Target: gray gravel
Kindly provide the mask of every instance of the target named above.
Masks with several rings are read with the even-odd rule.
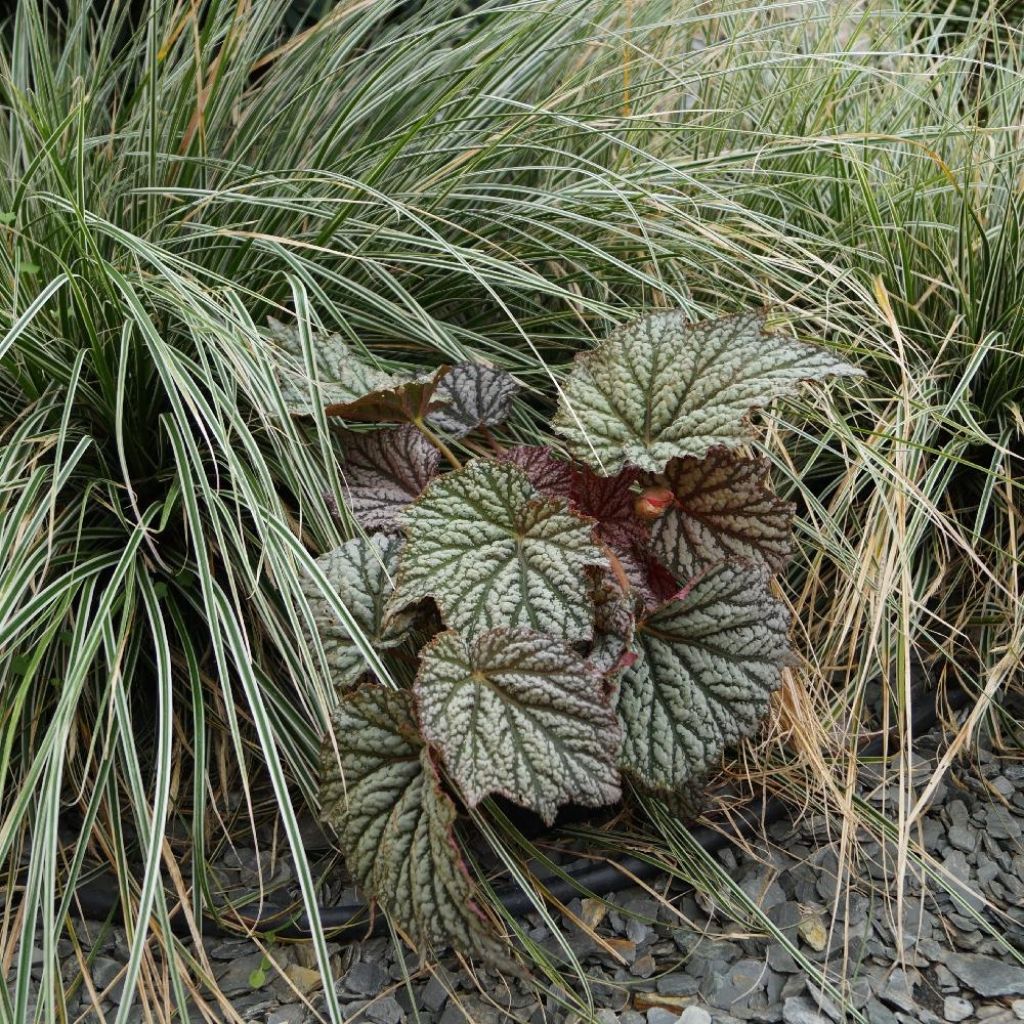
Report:
[[[719,853],[719,861],[744,895],[769,917],[774,935],[751,920],[745,923],[710,896],[674,890],[665,878],[651,884],[664,901],[641,889],[622,890],[603,901],[575,899],[555,936],[537,914],[523,921],[530,938],[558,962],[566,944],[585,968],[596,1006],[593,1016],[572,1013],[555,990],[478,970],[474,980],[452,960],[431,971],[381,937],[347,945],[329,944],[332,984],[349,1020],[380,1024],[487,1024],[597,1021],[601,1024],[840,1024],[858,1014],[870,1024],[933,1024],[975,1022],[1014,1024],[1024,1020],[1024,761],[1001,759],[982,749],[978,765],[951,769],[919,823],[918,837],[945,874],[945,888],[909,866],[902,895],[902,945],[897,941],[895,892],[883,893],[895,870],[898,850],[858,836],[859,863],[839,869],[840,841],[820,815],[770,826],[769,845],[745,853],[731,847]],[[242,1020],[271,1024],[310,1024],[324,1009],[323,979],[307,944],[282,942],[267,949],[273,964],[246,939],[211,940],[206,951],[218,982]],[[122,931],[82,925],[81,942],[96,951],[89,976],[109,1017],[126,997],[119,976],[129,954]],[[217,866],[225,892],[247,891],[259,883],[289,891],[294,884],[287,860],[238,849]],[[896,793],[877,766],[868,766],[860,778],[862,796],[890,815]],[[70,943],[62,939],[63,973],[85,1022],[95,1019]],[[938,755],[924,737],[912,764],[917,781],[927,780]],[[325,896],[338,901],[353,897],[341,880]],[[573,922],[586,921],[605,942],[598,943]],[[800,960],[824,974],[826,986],[804,969]],[[129,1022],[143,1021],[141,1007],[132,1006]]]

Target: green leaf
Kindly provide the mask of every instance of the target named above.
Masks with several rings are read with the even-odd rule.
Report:
[[[573,802],[596,807],[617,801],[621,795],[617,759],[620,735],[615,713],[603,698],[601,674],[566,644],[550,636],[525,629],[486,631],[468,642],[452,629],[438,636],[424,649],[414,688],[424,737],[441,751],[448,770],[471,807],[490,794],[499,793],[535,811],[550,825],[562,803]]]
[[[508,373],[499,369],[471,363],[455,365],[438,385],[437,398],[445,403],[428,417],[431,426],[454,438],[459,438],[483,426],[496,426],[505,421],[511,410],[513,398],[519,389],[519,383]]]
[[[785,606],[772,596],[765,568],[737,561],[717,563],[676,597],[664,603],[639,625],[637,636],[637,661],[622,676],[618,711],[623,724],[622,768],[644,785],[656,791],[675,790],[705,773],[727,746],[754,732],[767,710],[771,693],[780,685],[781,669],[787,661],[789,616]]]
[[[735,447],[748,437],[747,419],[752,410],[795,391],[800,381],[861,372],[824,350],[765,331],[763,314],[748,313],[693,325],[680,310],[656,313],[616,331],[597,349],[577,355],[575,367],[564,385],[552,426],[566,438],[571,454],[608,476],[628,465],[659,473],[671,457],[701,456],[717,445]]]
[[[284,356],[277,362],[277,376],[283,399],[290,413],[295,416],[310,416],[315,412],[314,398],[329,416],[337,416],[355,422],[400,422],[417,420],[443,403],[434,401],[434,392],[447,367],[416,376],[384,372],[357,356],[338,334],[314,333],[312,338],[317,380],[310,380],[306,373],[299,330],[295,325],[286,325],[272,318],[269,322],[270,333]]]
[[[403,642],[413,625],[415,614],[407,612],[385,618],[384,611],[397,572],[402,541],[396,537],[377,535],[371,538],[354,538],[319,557],[316,561],[371,645],[378,650],[392,648]],[[336,616],[328,602],[311,579],[303,579],[302,587],[316,622],[317,632],[337,685],[343,688],[353,685],[367,669],[365,660],[348,630]]]
[[[665,481],[675,496],[675,504],[653,524],[651,552],[678,580],[688,580],[711,564],[730,557],[741,557],[779,572],[785,565],[792,550],[791,531],[794,507],[770,492],[767,485],[768,460],[742,457],[722,449],[715,449],[704,460],[690,458],[671,460],[665,471]]]
[[[374,897],[414,944],[439,947],[448,944],[463,952],[500,960],[502,952],[486,931],[484,915],[474,900],[474,886],[460,855],[454,833],[456,809],[444,792],[426,749],[419,737],[410,693],[371,686],[346,696],[332,715],[331,730],[322,747],[320,796],[323,820],[336,830],[350,872],[369,896]]]
[[[344,496],[348,507],[357,521],[367,530],[397,530],[399,512],[418,496],[437,473],[440,457],[438,452],[414,426],[404,425],[393,429],[359,433],[346,432],[342,443],[345,459],[341,474],[345,487]]]
[[[11,211],[0,212],[0,224],[8,226],[14,223],[16,219],[16,214]]]
[[[585,576],[586,566],[608,564],[591,538],[592,524],[569,511],[564,500],[540,498],[521,470],[510,464],[478,459],[431,482],[423,495],[400,516],[408,541],[401,562],[398,584],[391,606],[396,609],[433,597],[446,624],[471,637],[488,629],[522,626],[571,640],[590,639],[594,611]]]

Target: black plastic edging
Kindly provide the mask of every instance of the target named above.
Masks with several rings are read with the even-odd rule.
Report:
[[[631,884],[633,879],[647,879],[661,872],[657,864],[628,855],[615,862],[605,862],[570,873],[570,878],[549,875],[543,880],[546,894],[565,903],[583,890],[599,896]],[[363,902],[318,908],[318,914],[323,929],[333,941],[360,939],[384,931],[385,923],[381,915],[369,918],[367,905]],[[260,933],[273,932],[277,938],[300,939],[311,937],[308,914],[265,902],[255,916],[234,911],[239,925]],[[94,880],[79,887],[73,907],[80,918],[93,920],[122,919],[119,895],[107,881]],[[746,837],[786,816],[788,805],[778,797],[754,800],[745,810],[740,833]],[[935,699],[929,699],[922,685],[913,691],[911,724],[914,735],[928,732],[939,718]],[[497,894],[505,908],[512,916],[520,916],[535,908],[532,898],[519,887],[506,887]],[[694,838],[708,853],[713,854],[730,843],[729,837],[704,826],[691,829]],[[899,746],[900,734],[895,730],[878,737],[859,752],[859,757],[879,757],[890,748]],[[238,928],[227,928],[211,915],[205,914],[202,933],[215,937],[244,935]],[[952,710],[960,710],[970,699],[965,691],[958,689],[947,692],[947,703]],[[179,912],[171,917],[172,930],[181,937],[190,935],[187,923]]]

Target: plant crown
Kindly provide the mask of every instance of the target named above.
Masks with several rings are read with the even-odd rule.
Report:
[[[751,411],[793,391],[800,381],[859,372],[828,352],[767,331],[763,314],[744,314],[692,325],[682,312],[666,310],[626,326],[577,360],[562,389],[553,423],[571,457],[544,446],[503,446],[492,431],[509,417],[519,384],[503,370],[469,363],[413,376],[384,372],[358,357],[335,336],[314,336],[312,377],[305,371],[297,333],[275,322],[282,390],[291,415],[328,414],[346,421],[396,424],[367,431],[338,430],[345,505],[363,533],[319,557],[319,567],[351,613],[344,625],[311,579],[307,596],[319,642],[341,695],[322,752],[321,804],[324,820],[335,829],[354,877],[414,944],[447,945],[493,959],[501,956],[454,834],[459,804],[470,808],[499,793],[551,823],[565,803],[599,807],[621,800],[624,783],[674,800],[710,770],[727,746],[755,732],[788,658],[789,615],[769,583],[790,557],[792,506],[770,493],[766,460],[745,454]],[[354,624],[394,673],[386,683],[371,676],[350,631]],[[474,455],[463,463],[448,445],[456,442]]]

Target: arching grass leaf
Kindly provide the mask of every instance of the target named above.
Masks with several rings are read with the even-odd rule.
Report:
[[[484,916],[474,899],[474,886],[460,855],[454,833],[456,811],[453,802],[442,789],[428,751],[419,738],[410,693],[372,686],[344,697],[332,716],[331,730],[322,747],[320,796],[323,820],[336,830],[350,872],[367,894],[375,898],[414,944],[435,948],[449,944],[461,951],[500,961],[504,959],[494,939],[487,933]]]
[[[556,458],[547,446],[536,446],[518,446],[507,449],[497,456],[498,461],[510,462],[522,470],[530,482],[540,494],[546,497],[563,498],[569,497],[573,466],[565,460]]]
[[[572,455],[608,476],[628,465],[659,473],[671,457],[702,456],[717,444],[734,447],[747,437],[746,419],[752,410],[793,392],[800,381],[861,372],[826,351],[765,331],[763,314],[747,313],[692,325],[681,311],[658,312],[616,331],[598,349],[577,355],[574,369],[565,384],[553,425],[566,439]]]
[[[429,416],[430,425],[455,438],[460,438],[482,426],[495,426],[504,422],[511,410],[513,397],[519,389],[519,384],[512,375],[503,370],[472,363],[455,365],[438,385],[437,398],[445,403]]]
[[[471,807],[490,794],[499,793],[536,812],[550,825],[562,803],[573,802],[596,807],[615,801],[621,796],[617,760],[620,736],[616,715],[602,695],[602,676],[565,643],[534,631],[497,629],[480,634],[469,642],[452,629],[435,638],[424,650],[414,689],[425,739],[441,751],[448,770]]]
[[[680,580],[688,580],[708,566],[729,557],[742,557],[756,563],[761,561],[773,571],[782,570],[791,554],[791,530],[794,507],[770,492],[767,485],[767,460],[746,458],[719,448],[703,459],[688,458],[671,460],[663,474],[676,499],[673,506],[653,524],[652,554]]]
[[[618,711],[623,724],[622,768],[652,790],[675,790],[701,775],[720,757],[725,747],[754,732],[767,709],[771,693],[778,687],[787,656],[789,616],[783,604],[771,595],[765,568],[737,561],[717,563],[676,597],[664,603],[637,627],[637,661],[622,677]]]
[[[590,639],[594,612],[585,577],[586,566],[608,563],[591,538],[592,523],[570,512],[563,500],[540,498],[521,470],[510,464],[475,459],[462,469],[437,478],[400,518],[409,541],[402,556],[397,591],[391,604],[396,610],[429,597],[435,600],[446,623],[469,637],[492,628],[523,626],[571,640]]]
[[[398,513],[420,494],[437,473],[440,457],[438,451],[410,424],[395,428],[362,433],[347,433],[343,441],[345,461],[342,467],[346,503],[356,520],[367,530],[398,530]]]
[[[414,623],[415,615],[408,611],[384,618],[385,607],[397,572],[402,541],[398,538],[378,535],[371,538],[355,538],[318,557],[316,561],[371,645],[378,649],[387,649],[398,645],[405,639]],[[353,685],[366,670],[366,661],[348,630],[337,617],[313,581],[307,578],[301,583],[316,622],[317,633],[331,667],[336,685],[344,688]]]

